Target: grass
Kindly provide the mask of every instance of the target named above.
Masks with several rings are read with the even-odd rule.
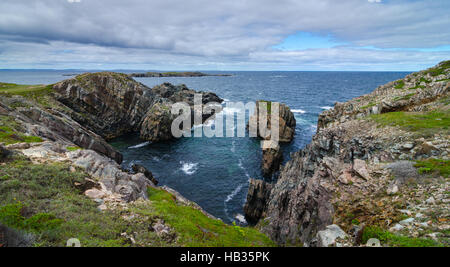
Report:
[[[373,107],[377,105],[375,102],[370,102],[370,103],[360,108],[363,109],[367,109]]]
[[[443,245],[435,241],[427,239],[419,238],[412,238],[393,234],[381,228],[372,226],[369,226],[364,228],[362,239],[362,243],[366,244],[369,239],[374,238],[381,240],[382,245],[386,245],[392,247],[442,247]]]
[[[397,80],[395,87],[393,88],[398,89],[403,89],[405,85],[405,82],[403,80],[399,80],[398,82]]]
[[[19,95],[26,95],[36,93],[42,93],[40,92],[51,90],[53,86],[51,85],[23,85],[8,83],[0,83],[0,93],[4,94]]]
[[[402,112],[393,112],[381,114],[372,115],[368,118],[370,118],[382,126],[398,126],[410,131],[433,134],[434,133],[445,131],[448,131],[450,123],[450,116],[449,111],[436,111],[432,112],[424,113]]]
[[[35,246],[64,246],[69,238],[78,238],[84,246],[126,246],[131,244],[120,234],[129,231],[143,232],[147,226],[143,224],[135,224],[130,226],[118,213],[112,211],[100,212],[97,208],[96,203],[86,197],[76,188],[75,183],[82,183],[87,175],[81,171],[71,172],[68,165],[62,164],[51,164],[45,165],[35,164],[23,158],[14,158],[0,166],[0,177],[7,177],[0,180],[0,222],[12,228],[25,230],[35,234],[37,239]],[[160,241],[153,233],[145,235],[145,242],[150,245],[154,242],[161,245]]]
[[[156,189],[149,189],[150,198],[152,202],[142,202],[146,205],[130,204],[130,210],[109,210],[102,212],[97,208],[98,204],[84,196],[76,184],[82,183],[88,175],[80,170],[70,172],[70,166],[62,163],[44,165],[34,164],[21,156],[14,156],[0,166],[0,223],[16,229],[25,231],[34,234],[36,241],[35,246],[65,246],[68,239],[73,238],[79,239],[83,247],[140,246],[268,246],[274,245],[267,237],[253,228],[243,228],[231,225],[227,225],[220,221],[209,218],[199,211],[191,207],[175,203],[174,197],[165,191]],[[157,235],[150,227],[158,219],[162,219],[176,232],[176,241],[166,239]],[[133,235],[136,243],[132,243],[128,238],[121,234]],[[124,217],[132,214],[136,215],[131,222]]]
[[[0,95],[4,95],[8,96],[15,95],[19,95],[29,99],[33,100],[38,103],[44,107],[52,108],[54,105],[55,100],[50,97],[50,96],[53,91],[53,85],[22,85],[6,83],[0,83]],[[18,107],[22,106],[19,102]],[[27,107],[26,103],[24,107]]]
[[[420,174],[434,174],[443,176],[445,178],[449,178],[450,174],[450,160],[438,159],[429,159],[425,160],[419,161],[415,164],[416,169],[417,167]]]
[[[68,146],[70,147],[66,147],[66,150],[70,151],[68,152],[76,151],[82,149],[79,147],[72,147]]]
[[[28,143],[43,142],[42,138],[34,136],[29,136],[21,133],[21,127],[12,117],[8,116],[0,115],[0,143],[5,143],[6,145],[23,142]]]
[[[416,94],[414,93],[413,93],[406,95],[402,96],[398,96],[393,98],[393,101],[397,101],[408,100]]]
[[[152,207],[154,207],[153,216],[159,216],[164,218],[165,222],[179,234],[178,238],[178,242],[184,246],[193,247],[199,246],[216,247],[226,247],[235,246],[242,247],[265,246],[274,246],[274,243],[264,235],[255,229],[248,227],[244,228],[234,225],[228,225],[219,220],[213,219],[206,216],[200,211],[192,207],[177,204],[174,196],[164,190],[149,188],[148,193],[149,198],[152,202]]]
[[[425,74],[429,74],[434,77],[437,76],[444,74],[446,69],[450,69],[450,61],[443,61],[439,67],[432,68],[424,72]]]

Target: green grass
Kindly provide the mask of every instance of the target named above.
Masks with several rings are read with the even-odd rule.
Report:
[[[393,98],[393,101],[397,101],[408,100],[416,94],[414,93],[413,93],[406,95],[402,96],[398,96]]]
[[[450,160],[436,159],[428,159],[426,160],[418,161],[415,165],[416,168],[418,168],[420,174],[435,174],[443,176],[444,178],[448,178],[450,175]]]
[[[23,142],[28,143],[43,142],[42,138],[34,136],[29,136],[21,133],[21,127],[12,117],[8,116],[0,115],[0,142],[7,145],[17,143],[21,143]]]
[[[419,238],[412,238],[404,236],[396,235],[378,227],[369,226],[364,228],[362,239],[362,243],[366,244],[369,239],[374,238],[379,239],[384,246],[397,247],[442,247],[443,245],[435,241],[427,239]]]
[[[36,102],[44,107],[52,108],[55,104],[55,100],[52,98],[50,96],[53,91],[53,85],[23,85],[4,83],[0,83],[0,95],[10,96],[15,95],[19,95]],[[15,107],[28,107],[28,104],[23,104],[17,103]]]
[[[395,87],[393,88],[398,89],[403,89],[405,85],[405,82],[403,80],[399,80],[398,82],[397,80]]]
[[[430,75],[434,77],[437,76],[444,74],[446,69],[450,69],[450,61],[444,61],[441,66],[433,68],[430,69],[424,72],[426,74],[432,74]]]
[[[74,183],[82,183],[87,175],[82,171],[71,172],[68,165],[62,164],[53,164],[45,165],[35,164],[23,158],[15,158],[0,166],[0,177],[7,177],[0,180],[0,221],[4,224],[13,228],[24,230],[35,234],[37,239],[35,246],[64,246],[69,238],[78,238],[84,246],[129,246],[129,241],[120,235],[124,232],[143,232],[141,242],[150,245],[166,245],[153,233],[146,233],[148,226],[144,223],[131,225],[121,217],[120,213],[111,211],[101,212],[97,209],[97,204],[83,195],[76,187]]]
[[[0,83],[0,93],[6,94],[17,95],[25,95],[33,93],[38,93],[43,91],[47,91],[52,88],[52,85],[23,85],[7,83]]]
[[[65,246],[68,239],[73,238],[79,239],[83,247],[138,246],[268,246],[274,245],[267,237],[253,228],[243,228],[231,225],[227,225],[220,221],[209,218],[199,211],[191,207],[176,203],[173,196],[165,191],[154,189],[149,189],[151,202],[146,202],[130,204],[130,210],[109,210],[102,212],[97,209],[98,204],[84,196],[76,184],[83,182],[87,174],[79,170],[71,173],[70,166],[63,163],[43,165],[35,164],[22,157],[16,156],[0,166],[0,222],[10,227],[32,233],[37,237],[34,246]],[[160,218],[175,231],[176,240],[168,240],[152,231],[150,226]],[[136,244],[131,243],[129,239],[121,235],[122,233],[133,234]],[[123,216],[136,215],[131,221],[127,221]]]
[[[366,105],[361,107],[361,109],[367,109],[373,107],[377,105],[375,102],[370,102],[370,103]]]
[[[423,77],[422,76],[419,80],[419,82],[421,82],[422,83],[423,82],[427,84],[432,82],[430,81],[432,80],[428,80]]]
[[[430,134],[440,132],[448,132],[450,124],[450,116],[449,111],[445,111],[439,112],[436,111],[432,112],[424,113],[402,112],[393,112],[381,114],[373,115],[372,114],[369,118],[373,120],[382,126],[398,126],[410,131],[425,133],[429,133]]]
[[[70,152],[75,151],[82,149],[79,147],[69,147],[71,146],[65,148]]]
[[[192,247],[199,246],[215,247],[216,246],[223,247],[238,246],[242,247],[257,246],[275,246],[272,241],[254,228],[247,227],[243,228],[235,225],[228,225],[219,220],[213,219],[208,217],[198,210],[193,207],[177,204],[174,196],[164,190],[149,188],[148,193],[149,198],[152,202],[152,207],[154,207],[153,216],[161,216],[169,226],[175,229],[178,234],[178,243],[184,246]]]

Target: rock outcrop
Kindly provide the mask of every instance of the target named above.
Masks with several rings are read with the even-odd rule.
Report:
[[[401,214],[398,207],[413,207],[418,205],[417,210],[428,210],[429,215],[437,210],[449,212],[448,198],[441,194],[449,183],[438,179],[426,186],[416,184],[415,188],[409,188],[404,181],[419,181],[416,174],[409,177],[396,177],[389,164],[405,160],[409,161],[427,159],[431,157],[448,162],[449,149],[448,140],[450,136],[448,126],[449,116],[450,60],[428,70],[411,74],[402,79],[377,88],[373,93],[354,99],[345,103],[337,103],[333,109],[326,111],[319,117],[318,130],[311,143],[302,150],[291,155],[291,160],[284,166],[276,183],[272,185],[262,181],[251,182],[246,212],[256,219],[262,213],[259,227],[275,241],[282,245],[330,245],[328,233],[332,224],[338,225],[345,231],[350,231],[354,222],[380,226],[388,230]],[[438,202],[428,201],[428,195],[416,193],[426,190],[422,187],[430,188],[433,195],[441,197],[440,207],[431,207]],[[447,229],[446,219],[433,223],[434,229]],[[403,194],[387,194],[392,188],[393,182]],[[411,236],[420,236],[414,232],[411,232]]]
[[[224,101],[213,93],[199,92],[189,89],[184,85],[175,86],[169,83],[162,84],[151,89],[124,74],[108,72],[83,74],[56,84],[53,89],[56,93],[56,99],[71,109],[70,116],[77,122],[106,139],[114,138],[130,132],[140,132],[142,139],[155,142],[173,139],[171,132],[171,124],[175,117],[171,112],[172,105],[177,102],[184,102],[194,106],[194,94],[203,94],[202,103],[215,102],[220,103]]]
[[[272,187],[272,184],[267,183],[262,180],[251,179],[247,196],[247,200],[244,207],[245,217],[247,221],[251,224],[256,224],[259,220],[264,214],[266,206],[265,206],[270,196],[271,191]]]
[[[279,171],[281,164],[282,164],[283,156],[281,149],[278,144],[273,145],[263,146],[262,151],[263,149],[262,164],[262,170],[264,178],[268,179],[272,178],[273,174]],[[264,141],[267,142],[271,142],[269,141]]]
[[[296,121],[294,115],[288,106],[282,103],[279,103],[279,141],[283,143],[288,143],[292,141],[294,137],[295,133]],[[257,101],[256,104],[255,114],[249,119],[258,123],[254,124],[259,126],[260,121],[259,116],[260,112],[259,111],[260,103],[265,103],[267,108],[267,122],[261,122],[267,124],[267,132],[261,132],[258,126],[257,133],[258,137],[266,140],[270,140],[271,138],[270,132],[271,128],[271,120],[272,122],[271,113],[272,102],[268,101]]]

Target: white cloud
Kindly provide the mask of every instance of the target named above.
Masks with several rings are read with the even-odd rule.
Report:
[[[450,2],[445,0],[395,1],[385,2],[381,5],[373,5],[370,1],[352,0],[278,0],[219,1],[201,0],[184,1],[180,0],[107,0],[84,1],[80,4],[68,6],[67,1],[42,0],[1,0],[0,5],[0,57],[7,60],[13,57],[18,61],[11,63],[30,62],[30,58],[25,57],[29,50],[41,55],[43,59],[49,62],[56,57],[52,54],[63,49],[85,54],[71,59],[77,61],[97,60],[105,64],[114,63],[115,56],[91,54],[103,51],[129,55],[122,58],[123,62],[133,62],[136,54],[144,59],[140,60],[163,66],[173,61],[174,68],[180,62],[213,62],[231,67],[240,66],[249,60],[255,60],[254,55],[266,56],[271,59],[275,55],[282,57],[289,54],[273,51],[271,47],[280,43],[288,36],[300,31],[333,36],[339,41],[353,47],[400,48],[425,48],[450,45],[450,21],[448,13]],[[346,59],[350,67],[367,60],[360,54],[361,58]],[[70,52],[58,56],[56,60],[65,65],[70,57]],[[432,56],[428,53],[420,53],[422,63],[427,63]],[[311,51],[300,51],[318,57],[317,62],[323,62],[320,55]],[[348,48],[337,48],[330,51],[349,51]],[[383,52],[399,58],[400,53]],[[330,53],[326,60],[333,60]],[[305,59],[296,55],[297,60]],[[337,53],[335,59],[341,59]],[[43,61],[31,55],[35,60]],[[6,67],[2,61],[0,67]],[[382,50],[375,53],[382,54]]]

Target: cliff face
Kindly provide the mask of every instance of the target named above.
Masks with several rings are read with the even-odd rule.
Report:
[[[173,104],[177,102],[185,102],[193,106],[194,95],[198,93],[203,95],[203,104],[214,101],[220,103],[224,100],[212,93],[197,92],[189,89],[184,85],[175,86],[169,83],[162,84],[151,89],[142,84],[137,82],[125,74],[106,72],[101,73],[83,74],[56,84],[53,89],[56,93],[56,99],[71,109],[70,116],[79,123],[106,139],[114,138],[130,132],[140,132],[142,139],[155,142],[169,140],[173,138],[171,134],[171,124],[174,118],[170,112]]]
[[[247,213],[261,215],[259,227],[275,241],[283,245],[307,245],[311,246],[323,244],[322,236],[335,227],[326,228],[332,224],[337,224],[348,233],[361,225],[403,229],[401,223],[402,211],[406,210],[409,215],[421,212],[424,217],[430,216],[439,209],[443,218],[448,217],[448,195],[443,194],[448,188],[448,155],[450,151],[448,146],[450,121],[449,114],[450,62],[446,61],[431,69],[406,76],[404,79],[381,86],[372,93],[344,103],[337,103],[334,108],[320,115],[317,132],[310,145],[298,152],[293,154],[291,160],[283,167],[278,181],[273,185],[266,185],[262,182],[253,181],[250,186],[250,201],[258,204],[255,210]],[[408,235],[424,237],[418,229],[426,224],[423,220],[416,219],[414,226],[410,224]],[[447,219],[442,219],[428,224],[431,229],[448,229]],[[438,161],[441,167],[434,169],[433,167],[417,170],[414,166],[417,160],[420,165]],[[430,195],[440,199],[431,206],[427,204]],[[360,240],[355,236],[351,243],[356,246]],[[428,181],[427,185],[423,184],[424,179]],[[416,193],[427,191],[427,194]]]

